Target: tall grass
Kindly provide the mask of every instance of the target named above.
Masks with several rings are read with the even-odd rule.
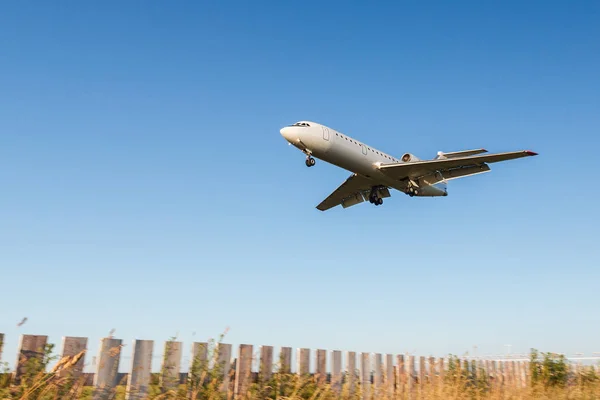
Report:
[[[302,376],[283,371],[279,362],[270,378],[262,380],[260,374],[250,386],[248,391],[235,397],[247,400],[269,399],[278,400],[315,400],[342,399],[346,400],[363,399],[363,390],[369,390],[371,400],[496,400],[571,399],[575,400],[600,399],[600,378],[592,367],[570,368],[563,356],[532,350],[526,382],[504,382],[494,379],[482,370],[453,356],[449,357],[443,377],[435,376],[422,382],[414,381],[390,384],[398,386],[393,392],[389,393],[385,380],[379,389],[370,384],[367,388],[361,386],[358,378],[351,387],[345,378],[340,393],[336,392],[331,384],[312,375]],[[72,372],[75,365],[85,352],[62,358],[50,367],[52,346],[48,346],[40,359],[30,359],[24,367],[24,372],[18,382],[3,366],[5,374],[0,376],[0,399],[44,399],[93,399],[93,388],[85,385],[85,376],[73,376]],[[185,384],[175,385],[163,379],[165,371],[154,378],[148,394],[144,398],[155,400],[169,399],[178,400],[191,399],[214,400],[228,400],[234,398],[234,368],[225,371],[219,361],[219,341],[208,341],[207,357],[197,357],[193,361]],[[106,399],[125,399],[125,386],[118,386],[107,393]],[[229,377],[229,384],[225,384],[225,376]]]

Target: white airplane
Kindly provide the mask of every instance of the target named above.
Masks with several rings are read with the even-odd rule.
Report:
[[[399,158],[389,155],[328,127],[311,121],[301,121],[280,129],[281,135],[290,143],[306,154],[306,164],[309,168],[315,164],[315,157],[349,171],[353,174],[315,208],[324,211],[339,205],[345,208],[358,204],[368,199],[371,204],[381,205],[384,198],[390,197],[390,187],[411,196],[431,197],[438,196],[447,196],[447,181],[454,179],[490,171],[489,163],[536,155],[538,154],[528,150],[482,155],[488,150],[480,149],[451,152],[439,152],[433,160],[422,160],[410,153],[406,153]]]

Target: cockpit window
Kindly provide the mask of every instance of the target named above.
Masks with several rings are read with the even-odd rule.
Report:
[[[290,126],[296,126],[309,127],[311,126],[307,123],[303,122],[298,122]]]

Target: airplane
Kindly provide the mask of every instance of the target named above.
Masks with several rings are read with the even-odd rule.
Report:
[[[325,211],[340,205],[345,209],[367,200],[377,206],[383,204],[383,199],[391,196],[390,189],[395,189],[410,196],[425,197],[447,196],[447,181],[490,171],[488,164],[512,159],[539,155],[533,151],[527,150],[490,154],[484,149],[478,149],[449,152],[438,151],[436,158],[429,160],[423,160],[410,153],[405,153],[399,158],[392,156],[322,124],[310,121],[300,121],[280,129],[280,133],[290,145],[294,146],[306,155],[306,165],[310,167],[314,166],[317,158],[346,170],[352,173],[345,181],[316,207],[319,211]]]

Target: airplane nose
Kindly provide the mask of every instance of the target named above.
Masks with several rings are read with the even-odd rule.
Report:
[[[288,127],[283,127],[285,128],[280,129],[280,133],[286,140],[290,141],[292,136],[292,128]]]

